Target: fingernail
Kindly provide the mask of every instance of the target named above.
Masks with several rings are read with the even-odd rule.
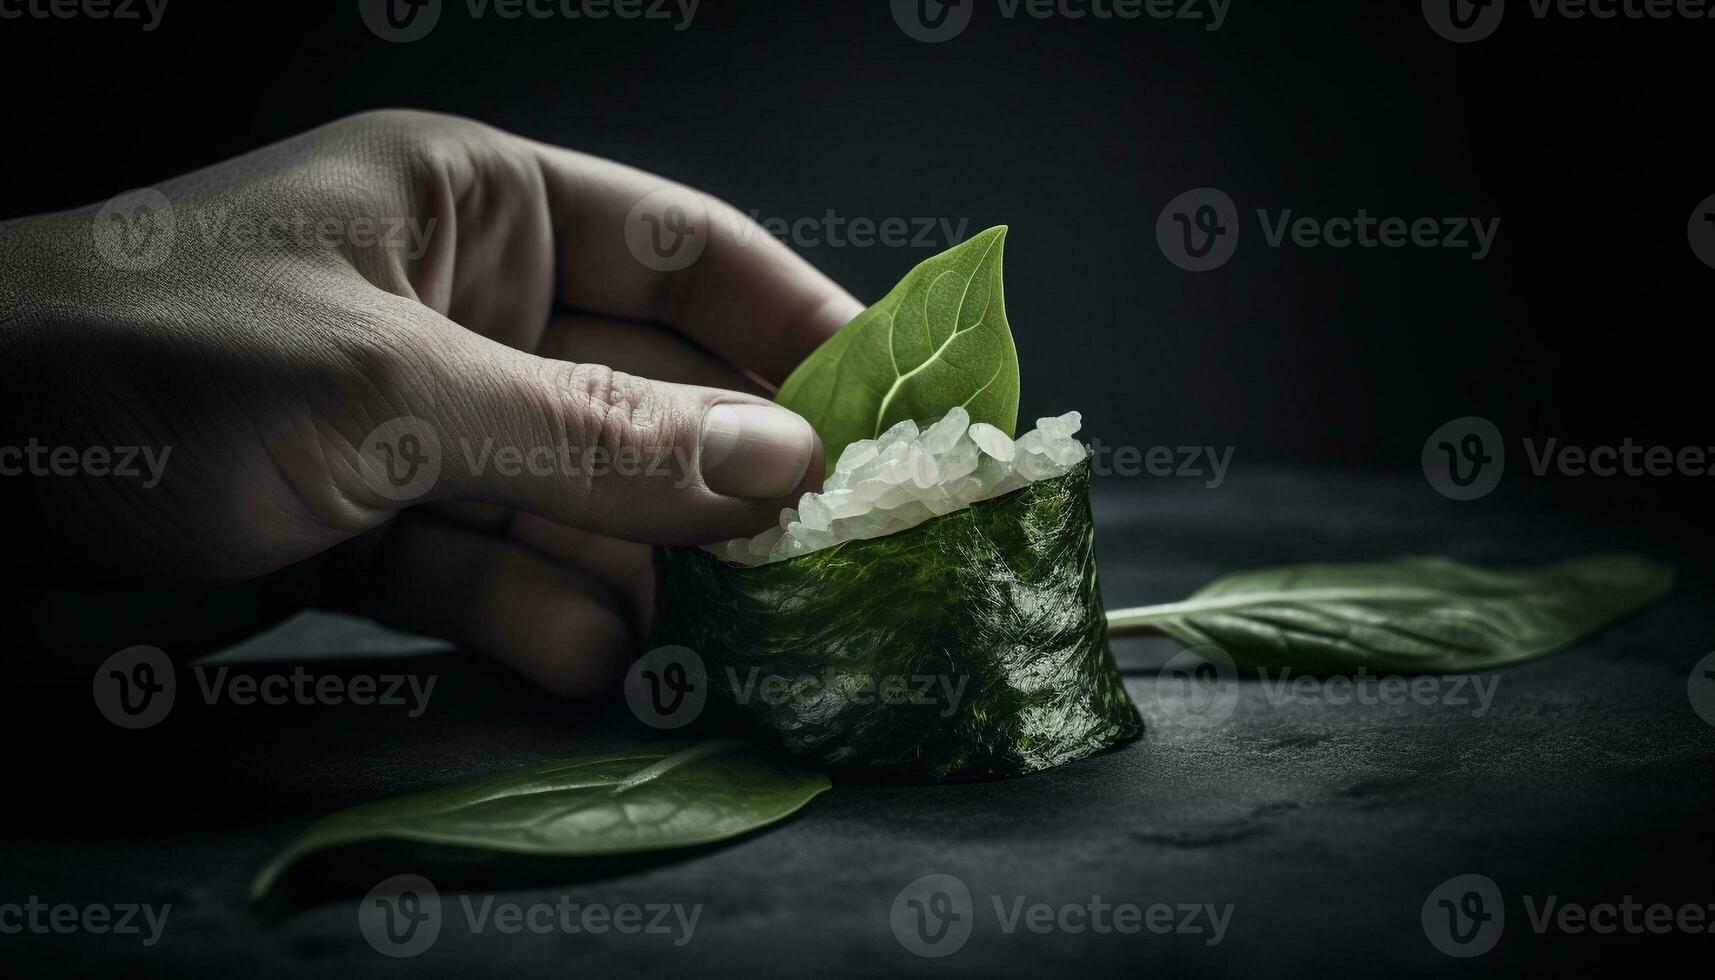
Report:
[[[706,486],[723,495],[754,498],[783,497],[795,490],[804,478],[815,451],[816,439],[813,429],[803,418],[784,408],[750,404],[719,404],[707,411],[702,429],[699,467]]]

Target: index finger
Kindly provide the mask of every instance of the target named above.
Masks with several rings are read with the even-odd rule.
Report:
[[[778,386],[799,362],[864,308],[861,303],[743,213],[715,197],[622,164],[545,144],[533,143],[545,184],[555,249],[557,300],[593,314],[661,322],[732,363]]]

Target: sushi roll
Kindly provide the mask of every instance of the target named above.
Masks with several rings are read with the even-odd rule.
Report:
[[[907,779],[947,780],[1011,776],[1042,770],[1137,738],[1144,728],[1112,660],[1096,568],[1089,494],[1091,467],[1078,413],[1039,419],[1036,428],[1015,439],[1019,390],[1018,358],[1005,313],[1001,265],[1006,228],[994,227],[919,265],[885,297],[842,328],[786,379],[776,400],[812,423],[834,465],[822,488],[783,510],[777,526],[753,537],[697,548],[657,548],[653,645],[683,651],[696,676],[706,680],[706,698],[802,760],[826,767]]]
[[[956,408],[919,434],[912,423],[899,424],[876,441],[849,445],[820,494],[808,494],[765,534],[704,548],[658,548],[654,644],[687,647],[699,657],[711,700],[798,758],[824,766],[905,779],[950,780],[1022,775],[1074,760],[1139,737],[1143,727],[1111,657],[1095,561],[1088,452],[1075,438],[1077,414],[1047,419],[1016,441]]]

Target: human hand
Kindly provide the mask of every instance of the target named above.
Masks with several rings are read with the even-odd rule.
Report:
[[[646,543],[693,543],[755,533],[822,476],[821,446],[804,420],[760,396],[862,306],[731,207],[648,174],[452,117],[391,110],[352,117],[157,187],[160,195],[0,224],[0,395],[7,403],[7,521],[34,539],[35,557],[60,574],[204,581],[236,581],[307,562],[321,603],[388,610],[388,621],[495,655],[556,692],[587,695],[611,685],[646,630],[654,583]],[[691,263],[638,244],[639,231],[683,235],[685,211],[702,226]],[[140,447],[135,478],[113,474],[122,447]]]

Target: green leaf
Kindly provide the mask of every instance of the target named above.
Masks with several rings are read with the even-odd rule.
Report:
[[[1019,395],[1019,363],[1004,308],[1002,258],[1006,226],[996,226],[917,266],[886,296],[842,328],[788,377],[775,399],[808,420],[822,438],[830,471],[848,443],[874,437],[905,418],[924,423],[939,419],[954,407],[965,406],[973,422],[987,422],[1012,435],[1016,426]]]
[[[1447,673],[1502,666],[1554,651],[1667,595],[1673,583],[1672,568],[1632,555],[1610,553],[1534,568],[1481,569],[1439,557],[1413,557],[1378,563],[1296,566],[1243,572],[1220,578],[1181,603],[1108,612],[1109,628],[1115,635],[1158,629],[1189,645],[1212,644],[1222,649],[1240,668],[1263,667],[1324,674],[1350,673],[1360,668],[1379,673]]]
[[[552,761],[487,778],[348,809],[319,820],[261,871],[250,888],[252,901],[265,895],[286,869],[306,855],[337,846],[379,840],[401,840],[562,857],[617,855],[701,845],[740,835],[784,819],[831,785],[825,776],[789,766],[771,754],[735,739],[716,739],[688,747],[647,746],[632,751]]]

